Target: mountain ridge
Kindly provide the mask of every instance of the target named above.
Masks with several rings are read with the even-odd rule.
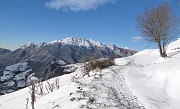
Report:
[[[64,45],[70,45],[81,46],[88,47],[86,48],[97,46],[102,47],[100,46],[108,47],[108,48],[113,45],[114,46],[115,46],[119,48],[121,48],[133,50],[134,49],[132,49],[125,47],[119,47],[115,45],[113,44],[108,45],[104,44],[100,43],[102,42],[91,40],[93,39],[78,38],[68,37],[66,38],[61,40],[57,39],[53,41],[49,42],[44,42],[37,44],[32,43],[34,42],[29,42],[22,46],[21,48],[23,48],[31,46],[31,45],[40,47],[40,46],[44,45],[55,44],[60,43]]]

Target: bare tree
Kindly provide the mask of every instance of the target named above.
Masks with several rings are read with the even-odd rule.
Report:
[[[43,89],[44,87],[42,82],[40,82],[36,84],[36,91],[37,89],[36,93],[41,96],[42,96],[44,92],[43,93]]]
[[[156,43],[158,46],[160,54],[161,57],[165,57],[167,56],[166,51],[167,48],[169,43],[179,34],[179,18],[174,15],[173,14],[171,8],[168,3],[161,3],[160,5],[155,8],[150,9],[146,8],[143,13],[138,16],[136,20],[136,25],[138,29],[142,34],[143,37],[149,42]]]
[[[47,82],[47,85],[45,87],[48,92],[49,94],[49,92],[53,92],[55,88],[55,83],[50,81],[50,80],[45,81]]]
[[[55,81],[55,86],[58,90],[60,87],[59,78],[56,78]]]
[[[26,101],[26,109],[28,109],[29,98],[27,98]]]

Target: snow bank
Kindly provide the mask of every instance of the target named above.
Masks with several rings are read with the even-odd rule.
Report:
[[[150,49],[144,50],[138,53],[131,57],[129,57],[133,62],[134,64],[130,66],[132,68],[129,68],[128,73],[129,71],[128,77],[128,81],[133,93],[138,96],[141,101],[146,103],[149,108],[162,109],[179,109],[180,107],[179,102],[180,104],[180,71],[180,48],[179,50],[180,44],[180,39],[178,39],[178,40],[171,43],[170,44],[167,50],[167,55],[170,57],[164,58],[160,57],[159,54],[158,49]]]
[[[134,55],[134,56],[143,55],[147,55],[152,54],[150,55],[154,54],[156,55],[157,53],[158,55],[158,50],[156,49],[145,49],[147,50],[143,50],[135,54]]]
[[[175,67],[166,72],[165,72],[167,76],[166,84],[165,89],[166,92],[168,96],[175,98],[180,100],[180,71],[179,73],[180,69],[180,65],[179,65]]]
[[[155,65],[154,68],[158,70],[153,71],[153,74],[146,79],[144,81],[145,86],[153,90],[156,90],[161,91],[166,94],[167,94],[168,97],[178,99],[180,100],[180,72],[179,73],[180,69],[180,65],[176,66],[176,62],[173,66],[174,66],[176,67],[169,66],[173,68],[170,68],[164,64],[164,66],[163,67],[155,68]]]
[[[130,62],[127,60],[122,58],[119,58],[115,59],[115,64],[118,65],[126,65]]]
[[[174,51],[179,51],[180,49],[180,38],[177,38],[179,39],[175,41],[170,43],[167,50],[167,53],[176,52]]]
[[[152,88],[158,90],[162,90],[163,91],[165,86],[166,80],[166,75],[158,69],[157,71],[156,71],[149,77],[144,81],[147,83],[144,83],[147,87]]]

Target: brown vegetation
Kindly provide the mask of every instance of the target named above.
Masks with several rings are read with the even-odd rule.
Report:
[[[90,76],[89,73],[91,71],[97,70],[95,71],[100,70],[101,70],[110,66],[114,65],[115,64],[114,61],[115,57],[111,57],[106,59],[101,59],[91,60],[88,62],[84,64],[83,69],[84,75],[86,75]]]

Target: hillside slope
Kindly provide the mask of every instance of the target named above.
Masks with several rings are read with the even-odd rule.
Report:
[[[82,64],[75,64],[79,68],[73,73],[57,77],[59,80],[60,87],[52,92],[48,92],[46,89],[47,81],[43,82],[44,89],[44,93],[40,97],[38,94],[35,104],[35,108],[40,109],[85,109],[89,108],[100,109],[145,109],[180,109],[180,95],[179,93],[180,89],[180,73],[179,75],[180,67],[180,51],[179,47],[180,43],[180,39],[170,44],[168,51],[168,58],[162,58],[160,57],[157,49],[144,50],[138,53],[133,56],[123,58],[119,58],[115,59],[116,65],[102,70],[103,71],[95,71],[90,73],[90,77],[86,76],[83,77]],[[15,92],[1,96],[0,97],[0,108],[5,109],[15,109],[26,108],[31,109],[29,89],[26,88]],[[57,79],[55,78],[48,81],[54,81]],[[29,98],[29,100],[25,99]]]

